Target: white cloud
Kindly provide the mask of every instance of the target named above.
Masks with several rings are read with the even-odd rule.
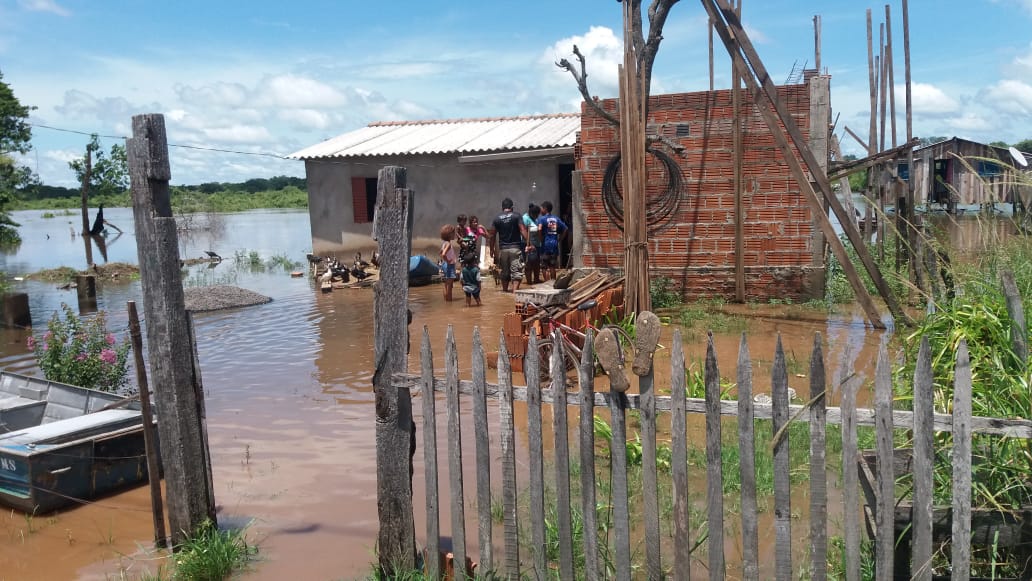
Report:
[[[66,163],[82,158],[84,155],[84,151],[77,151],[65,149],[59,149],[55,150],[48,150],[42,153],[45,159]]]
[[[297,128],[306,129],[325,129],[330,125],[331,121],[330,115],[321,111],[310,109],[286,109],[279,112],[277,117]]]
[[[1024,81],[1012,79],[1004,79],[984,89],[981,94],[985,102],[990,105],[999,113],[1023,116],[1032,116],[1032,85]]]
[[[272,142],[273,138],[269,131],[265,127],[260,126],[233,125],[224,127],[208,127],[203,129],[203,133],[206,138],[219,143],[240,144],[267,143]]]
[[[194,87],[187,85],[176,85],[174,89],[176,94],[183,103],[197,105],[235,107],[245,105],[248,100],[248,91],[243,85],[236,83],[217,82],[212,84],[200,87]]]
[[[952,131],[952,133],[970,135],[974,133],[983,133],[990,132],[995,128],[995,124],[978,112],[967,112],[962,115],[947,120],[947,125]]]
[[[342,106],[348,103],[347,95],[335,87],[311,78],[287,74],[283,75],[265,77],[258,85],[255,90],[254,101],[258,104],[270,106],[317,109]]]
[[[545,79],[554,89],[565,84],[571,96],[562,110],[579,111],[582,99],[576,89],[576,84],[568,72],[560,69],[553,64],[565,57],[580,73],[580,65],[572,49],[576,45],[586,60],[587,84],[591,94],[604,98],[617,97],[619,90],[618,65],[623,61],[623,43],[610,28],[599,26],[592,26],[586,34],[561,39],[543,51],[538,62],[550,66],[550,72]]]
[[[948,95],[941,89],[929,83],[912,83],[912,104],[915,115],[942,116],[957,112],[959,108],[959,102]],[[897,95],[905,94],[905,87],[897,87],[896,91]]]
[[[66,17],[71,15],[70,11],[59,5],[53,0],[19,0],[19,5],[25,10],[41,12],[47,12]]]

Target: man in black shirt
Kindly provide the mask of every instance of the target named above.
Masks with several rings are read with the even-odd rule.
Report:
[[[519,289],[523,276],[522,252],[528,238],[526,227],[523,223],[521,216],[513,212],[513,201],[509,198],[505,198],[502,202],[502,212],[492,222],[493,229],[490,242],[494,259],[499,268],[503,291],[510,292],[510,282],[515,281],[515,290]]]

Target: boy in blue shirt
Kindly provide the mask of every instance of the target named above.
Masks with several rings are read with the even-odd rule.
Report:
[[[551,202],[545,201],[540,205],[541,213],[537,221],[542,239],[541,253],[540,257],[542,268],[546,269],[548,273],[545,278],[555,279],[555,271],[559,261],[560,249],[560,244],[568,232],[568,226],[557,216],[552,214],[553,206]]]

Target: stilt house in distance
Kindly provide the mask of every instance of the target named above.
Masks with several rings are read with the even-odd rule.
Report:
[[[978,206],[998,203],[1013,202],[1018,182],[1016,165],[1007,148],[984,144],[956,137],[914,149],[914,178],[915,204],[937,204],[951,211],[957,206]],[[898,165],[900,178],[907,179],[905,160]]]

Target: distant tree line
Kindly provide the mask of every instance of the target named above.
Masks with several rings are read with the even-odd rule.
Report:
[[[306,192],[306,178],[283,176],[277,176],[270,178],[255,178],[242,182],[208,182],[196,185],[175,186],[177,190],[196,192],[208,195],[223,192],[243,192],[254,194],[259,192],[281,190],[291,186]],[[31,184],[17,191],[17,198],[26,201],[65,198],[74,198],[79,199],[81,192],[79,188],[73,188],[40,184]],[[110,194],[121,193],[125,191],[106,191],[102,188],[97,188],[91,178],[91,198],[96,194]]]

